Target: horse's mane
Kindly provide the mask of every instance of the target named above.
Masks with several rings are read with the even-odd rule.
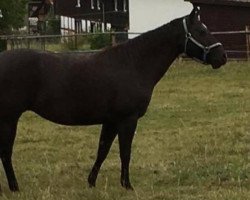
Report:
[[[177,41],[173,41],[173,35],[177,34],[176,31],[178,25],[179,25],[182,18],[179,18],[174,20],[155,29],[144,33],[134,38],[122,43],[116,45],[111,47],[106,48],[96,54],[99,58],[99,56],[104,56],[110,58],[108,59],[112,59],[120,57],[132,59],[130,58],[135,57],[140,54],[141,54],[143,50],[149,49],[153,50],[153,49],[157,48],[162,41],[167,41],[170,45]]]

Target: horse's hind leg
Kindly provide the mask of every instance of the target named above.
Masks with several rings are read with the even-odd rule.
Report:
[[[133,139],[137,124],[137,120],[139,120],[135,117],[132,117],[124,121],[119,124],[118,135],[120,151],[121,165],[121,184],[124,188],[133,190],[133,188],[130,182],[129,175],[129,167],[131,152],[131,148]]]
[[[95,185],[98,173],[103,162],[107,156],[107,155],[114,140],[117,134],[117,129],[116,125],[112,124],[103,124],[100,138],[98,152],[97,154],[97,158],[90,173],[88,178],[88,182],[90,187],[94,187]]]
[[[13,191],[18,191],[19,189],[12,164],[12,160],[11,160],[14,141],[16,134],[17,120],[13,120],[7,119],[9,120],[4,119],[0,119],[0,155],[3,165],[7,178],[10,190]]]

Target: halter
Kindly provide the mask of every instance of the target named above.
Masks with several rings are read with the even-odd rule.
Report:
[[[184,53],[187,54],[187,45],[189,41],[193,42],[196,46],[200,47],[203,51],[203,60],[197,59],[200,61],[204,64],[208,64],[207,61],[207,56],[210,52],[213,49],[217,47],[222,46],[222,44],[218,42],[209,46],[205,46],[199,42],[194,38],[193,37],[190,32],[189,32],[187,27],[186,18],[183,19],[183,24],[185,31],[186,35],[185,46]]]

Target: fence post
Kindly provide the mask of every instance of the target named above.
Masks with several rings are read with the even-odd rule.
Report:
[[[7,40],[3,39],[0,39],[0,52],[6,50],[7,50]]]
[[[75,36],[75,50],[78,50],[78,39],[76,33]]]
[[[30,41],[27,36],[26,39],[27,48],[30,49]]]
[[[15,47],[14,43],[14,39],[11,39],[11,50],[14,49],[14,45]]]
[[[250,30],[250,26],[246,26],[246,38],[247,52],[247,60],[249,60],[250,58],[250,33],[249,35]]]
[[[115,46],[116,44],[116,35],[113,33],[111,33],[111,40],[112,46]]]
[[[42,40],[43,48],[44,52],[46,49],[46,40],[45,36]]]

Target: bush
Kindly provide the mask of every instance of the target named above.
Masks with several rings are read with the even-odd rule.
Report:
[[[52,19],[48,20],[47,24],[47,28],[46,33],[50,35],[59,35],[60,33],[60,20],[58,19]]]
[[[109,34],[100,34],[94,35],[90,34],[90,35],[77,36],[67,37],[63,38],[63,40],[61,40],[61,49],[64,51],[68,51],[66,50],[72,51],[81,50],[79,51],[97,50],[106,47],[111,46],[112,42],[111,43],[111,38]]]
[[[109,46],[111,46],[111,42],[112,44],[110,34],[96,34],[98,35],[94,35],[91,37],[89,43],[90,41],[90,48],[93,50],[99,49]]]

